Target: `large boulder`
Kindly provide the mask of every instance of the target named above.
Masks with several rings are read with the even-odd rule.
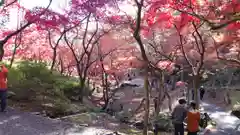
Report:
[[[239,118],[240,120],[240,104],[236,104],[235,106],[234,104],[231,114]]]
[[[134,123],[133,126],[134,126],[138,129],[143,130],[144,128],[144,121],[138,121]]]

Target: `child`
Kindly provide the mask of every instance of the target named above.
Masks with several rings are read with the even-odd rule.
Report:
[[[211,120],[208,114],[206,113],[205,112],[203,118],[201,118],[200,123],[199,122],[200,127],[205,129],[208,125],[208,122]]]

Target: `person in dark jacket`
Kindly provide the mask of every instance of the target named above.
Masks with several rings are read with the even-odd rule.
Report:
[[[192,100],[195,100],[195,91],[193,87],[191,90]]]
[[[184,135],[184,125],[183,123],[187,115],[187,110],[185,104],[186,106],[186,100],[184,99],[179,99],[178,103],[179,101],[179,103],[174,109],[172,113],[172,122],[174,126],[174,135]]]
[[[204,100],[203,99],[205,93],[205,90],[203,86],[201,86],[199,90],[200,90],[200,100]]]

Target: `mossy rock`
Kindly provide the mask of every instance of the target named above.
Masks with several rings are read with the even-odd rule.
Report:
[[[16,96],[16,93],[12,91],[7,91],[7,98],[11,98]]]
[[[162,131],[167,132],[172,131],[173,127],[172,122],[168,114],[164,113],[160,113],[162,114],[158,114],[160,115],[152,120],[153,126],[153,128],[155,124],[155,128],[156,128],[160,131]]]
[[[131,114],[128,112],[120,111],[122,112],[116,113],[116,116],[114,116],[122,122],[128,122],[131,117]]]
[[[27,89],[23,90],[19,88],[12,90],[11,88],[8,92],[8,98],[12,99],[10,100],[19,101],[31,101],[35,99],[36,97],[36,92],[35,92],[31,89]]]

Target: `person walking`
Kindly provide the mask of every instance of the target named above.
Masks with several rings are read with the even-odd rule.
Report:
[[[1,112],[5,112],[5,111],[7,104],[7,100],[6,102],[7,98],[7,82],[8,70],[3,63],[0,63],[0,92],[1,108]]]
[[[195,97],[193,96],[195,96],[195,92],[193,88],[191,90],[192,99],[193,101]]]
[[[205,92],[205,90],[203,86],[201,86],[199,90],[200,90],[200,99],[202,102]]]
[[[187,113],[187,126],[188,134],[186,135],[197,135],[197,134],[199,130],[200,114],[200,113],[196,108],[196,104],[195,102],[191,102],[190,105],[190,109]]]
[[[187,115],[187,110],[185,104],[186,106],[186,100],[184,99],[179,99],[178,103],[179,103],[174,109],[172,113],[172,122],[174,126],[174,135],[184,135],[184,125],[183,123]]]

